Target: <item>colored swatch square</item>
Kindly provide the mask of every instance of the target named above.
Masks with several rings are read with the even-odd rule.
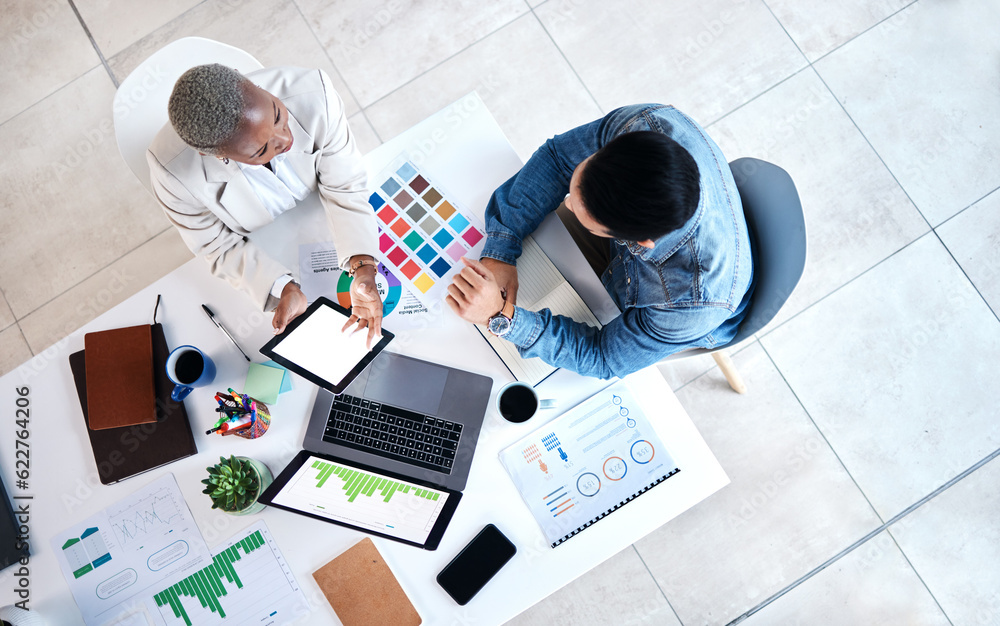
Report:
[[[420,272],[420,266],[412,260],[408,260],[406,264],[401,267],[400,270],[408,279],[412,280],[415,275]]]
[[[423,206],[418,203],[411,207],[407,213],[414,223],[418,222],[426,213],[426,211]]]
[[[460,233],[464,231],[470,224],[468,220],[461,214],[457,214],[449,221],[449,225],[453,228],[455,232]]]
[[[434,218],[433,214],[429,214],[423,221],[417,225],[429,236],[433,234],[440,226],[440,223]]]
[[[484,236],[474,227],[470,227],[463,235],[463,237],[467,243],[471,246],[475,246]]]
[[[389,250],[392,246],[394,242],[392,238],[387,234],[383,233],[379,238],[379,242],[380,252],[384,253]]]
[[[465,255],[466,250],[459,242],[455,242],[445,251],[452,259],[456,261]]]
[[[454,237],[446,230],[442,229],[437,234],[433,236],[433,240],[443,249],[445,248],[453,241]]]
[[[413,201],[413,197],[404,190],[397,194],[394,199],[396,203],[400,208],[405,209]]]
[[[392,220],[396,218],[398,214],[390,206],[386,206],[376,214],[386,225],[392,222]]]
[[[436,250],[429,244],[425,244],[417,253],[417,257],[421,259],[425,264],[429,264],[431,260],[433,260],[437,254]]]
[[[407,162],[402,165],[396,172],[403,180],[409,180],[416,172],[415,168],[411,164]]]
[[[438,258],[435,262],[430,265],[431,270],[436,274],[439,278],[444,276],[452,267],[446,260],[442,258]]]
[[[447,220],[457,211],[448,201],[444,201],[436,210],[442,219]]]
[[[400,184],[394,179],[390,178],[386,182],[382,184],[381,189],[388,195],[392,195],[401,188]]]
[[[384,200],[378,193],[373,193],[370,197],[369,202],[373,209],[373,210],[377,210],[386,203]]]
[[[426,293],[434,284],[434,280],[430,278],[427,274],[421,274],[418,278],[413,281],[414,286],[416,286],[422,293]]]
[[[440,193],[434,188],[430,188],[423,196],[424,201],[431,207],[435,206],[441,201],[442,197]]]
[[[409,186],[418,194],[422,193],[429,185],[429,183],[422,176],[418,175],[414,180],[409,183]]]
[[[407,245],[410,249],[414,251],[424,243],[424,238],[420,234],[413,230],[410,234],[403,239],[403,243]]]
[[[395,247],[386,257],[397,267],[401,265],[404,261],[408,259],[408,253],[400,247]]]
[[[397,236],[401,238],[406,235],[406,233],[410,231],[410,225],[404,219],[400,218],[389,227]]]

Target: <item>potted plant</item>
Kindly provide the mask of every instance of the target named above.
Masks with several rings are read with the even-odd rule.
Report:
[[[256,501],[260,495],[273,481],[273,477],[269,469],[261,462],[245,457],[230,456],[230,458],[220,457],[220,463],[207,468],[209,477],[200,481],[208,486],[202,492],[209,495],[212,500],[212,509],[218,508],[233,515],[246,515],[260,512],[266,506]]]

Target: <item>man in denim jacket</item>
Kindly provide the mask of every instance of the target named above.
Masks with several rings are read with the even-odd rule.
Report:
[[[699,125],[671,106],[644,104],[619,108],[601,119],[548,140],[517,173],[494,192],[486,212],[488,238],[480,262],[465,259],[467,265],[449,287],[448,304],[466,320],[488,325],[491,331],[516,345],[522,357],[538,357],[547,363],[592,377],[621,377],[648,366],[677,351],[694,347],[712,348],[731,342],[746,312],[752,289],[752,260],[747,226],[733,176],[720,149]],[[516,260],[521,255],[521,242],[556,208],[622,314],[600,330],[546,310],[531,311],[515,306],[517,286]]]

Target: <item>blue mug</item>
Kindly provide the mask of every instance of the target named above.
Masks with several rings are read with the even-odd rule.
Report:
[[[194,388],[209,385],[214,381],[216,374],[216,366],[210,357],[192,345],[185,345],[174,349],[170,354],[166,362],[166,372],[170,380],[176,385],[171,394],[171,398],[177,402],[182,401]]]

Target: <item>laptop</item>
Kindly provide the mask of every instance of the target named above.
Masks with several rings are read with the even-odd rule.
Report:
[[[465,487],[494,382],[488,377],[383,350],[393,337],[388,331],[370,351],[364,344],[363,332],[355,334],[361,340],[345,338],[338,331],[351,313],[326,298],[319,298],[283,332],[260,350],[263,354],[320,386],[308,422],[302,452],[279,476],[260,499],[267,504],[432,549],[443,530]],[[410,490],[443,505],[436,511],[428,511],[427,525],[434,526],[429,535],[401,539],[384,517],[397,513],[387,510],[375,513],[373,519],[360,519],[345,498],[389,502],[393,496],[387,489],[403,490],[408,497]],[[327,350],[340,355],[335,365],[329,364]],[[318,493],[329,485],[337,486],[337,492]],[[359,345],[339,343],[359,341]]]

